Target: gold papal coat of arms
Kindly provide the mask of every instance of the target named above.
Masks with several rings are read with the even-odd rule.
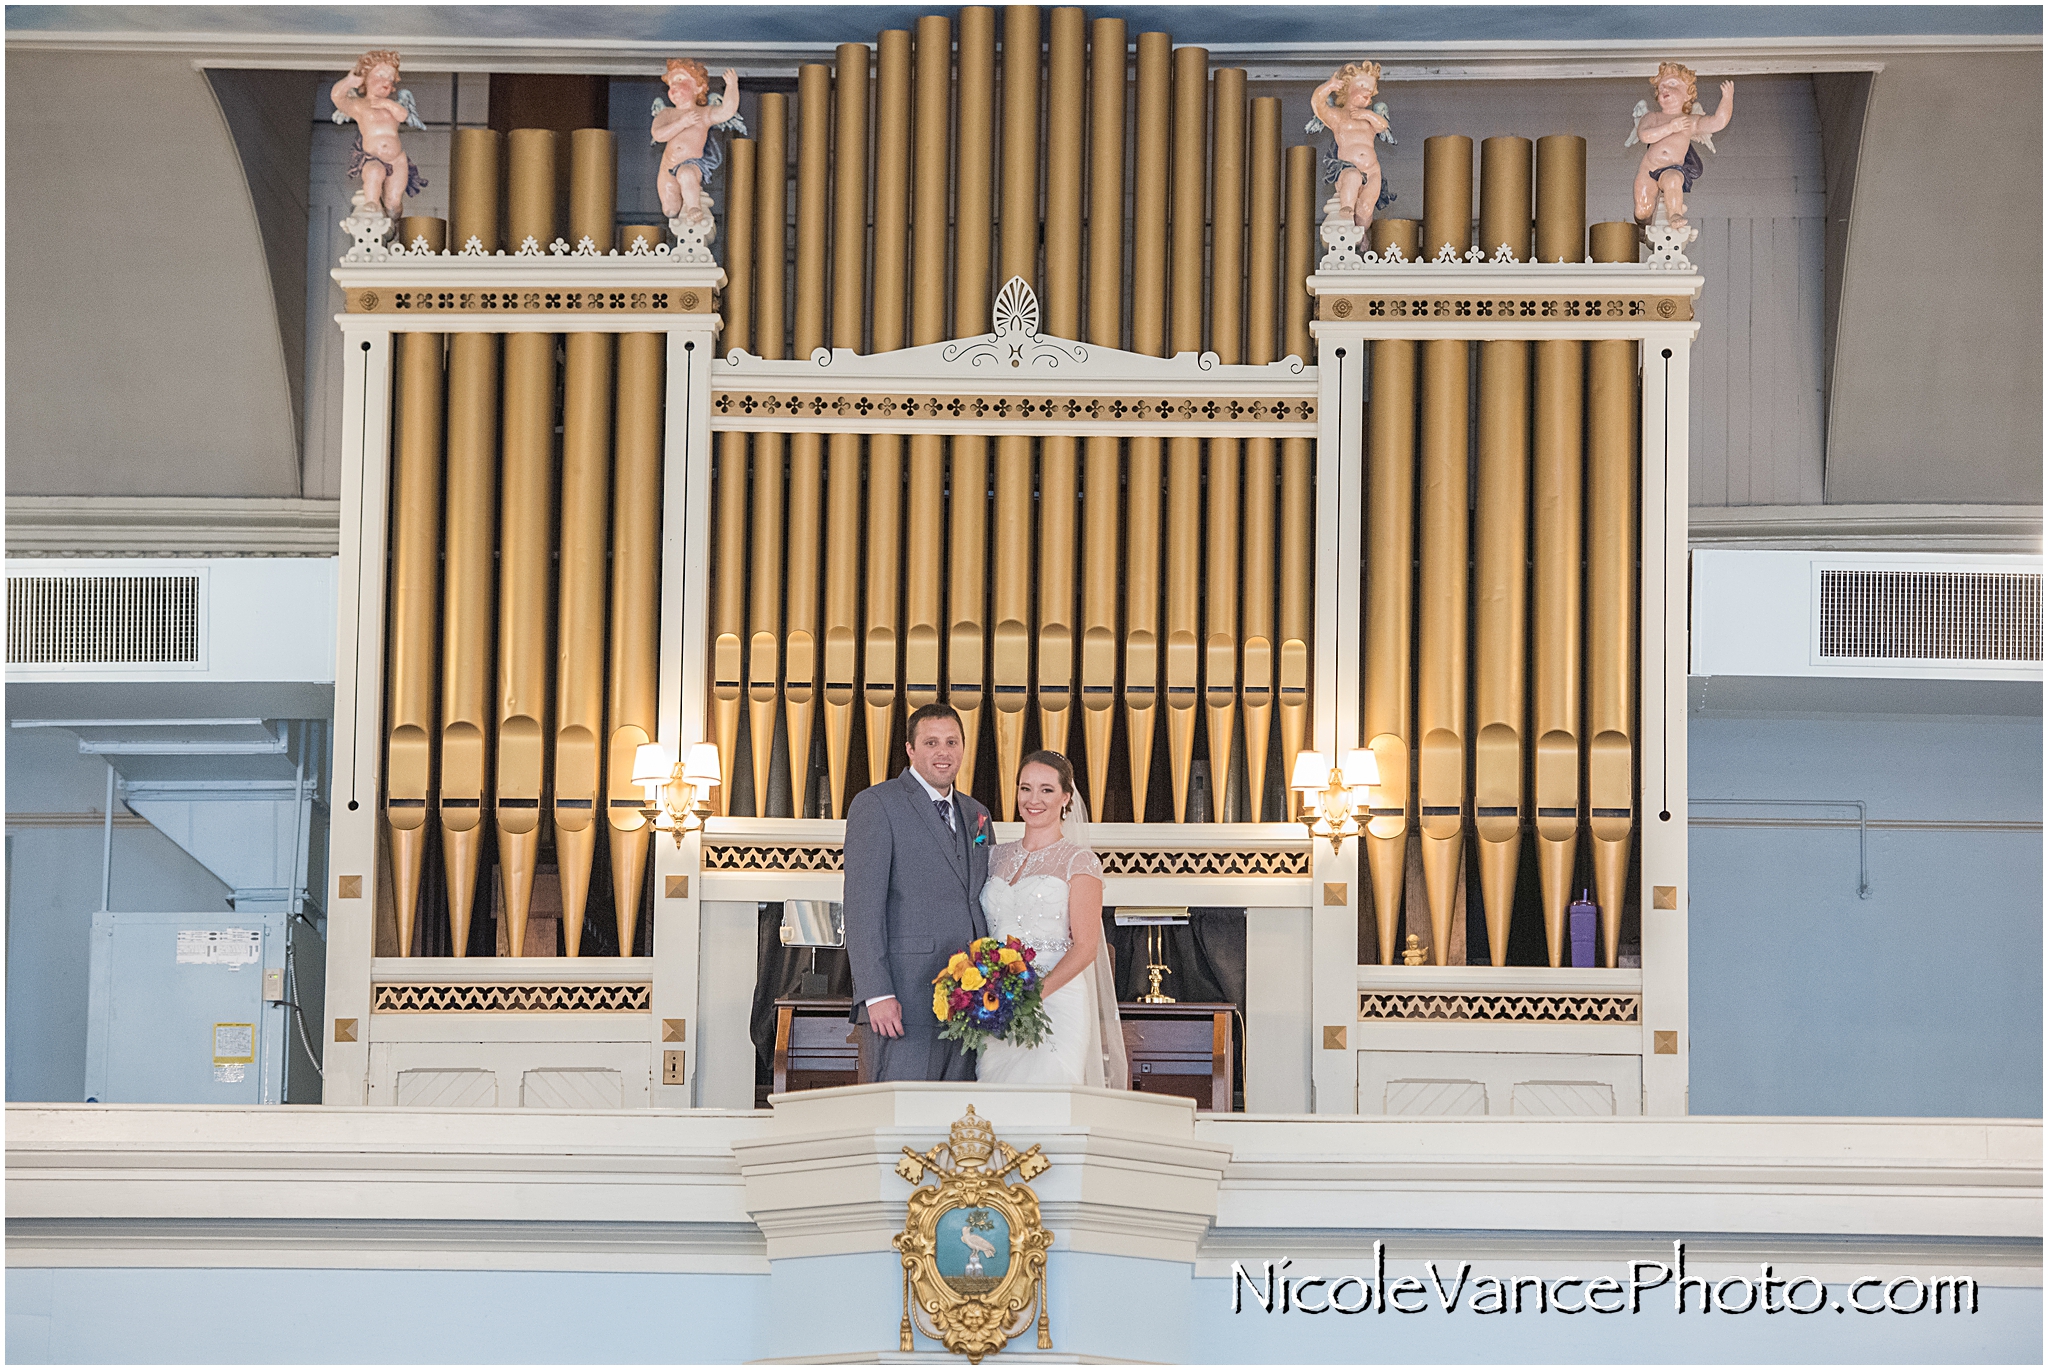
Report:
[[[1021,1153],[995,1138],[993,1127],[970,1108],[951,1128],[949,1140],[921,1154],[906,1147],[894,1169],[913,1186],[903,1231],[892,1239],[904,1271],[901,1351],[913,1351],[913,1325],[972,1363],[1002,1349],[1036,1317],[1039,1349],[1052,1349],[1045,1299],[1047,1253],[1053,1234],[1041,1226],[1038,1199],[1027,1183],[1050,1167],[1038,1144]],[[929,1170],[936,1177],[934,1184],[922,1184]],[[998,1153],[1002,1164],[990,1168]]]

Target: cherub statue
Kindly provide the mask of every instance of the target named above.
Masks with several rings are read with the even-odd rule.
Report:
[[[711,215],[702,191],[723,160],[722,146],[710,138],[712,128],[735,127],[740,136],[748,136],[739,108],[739,88],[736,70],[723,71],[724,90],[717,104],[710,103],[709,78],[706,66],[694,59],[677,58],[667,61],[665,75],[669,101],[656,97],[652,107],[651,141],[667,144],[661,155],[656,187],[663,212],[670,220],[701,228],[708,227]]]
[[[1386,103],[1375,100],[1382,68],[1373,61],[1347,63],[1312,93],[1307,133],[1331,132],[1335,152],[1324,159],[1325,183],[1335,183],[1338,208],[1361,228],[1369,227],[1376,211],[1390,205],[1398,197],[1384,186],[1374,140],[1393,142]]]
[[[359,128],[349,167],[350,177],[361,179],[363,188],[355,197],[356,208],[399,218],[404,199],[424,189],[427,183],[405,154],[398,137],[401,126],[424,130],[410,91],[399,87],[400,55],[394,50],[374,50],[362,54],[351,71],[332,87],[333,121],[341,125],[353,119]]]
[[[1678,230],[1687,230],[1685,197],[1704,170],[1695,142],[1715,152],[1712,136],[1727,127],[1732,115],[1733,81],[1722,81],[1720,108],[1710,117],[1697,99],[1697,81],[1694,71],[1675,62],[1662,62],[1652,83],[1657,109],[1652,111],[1648,100],[1639,101],[1633,110],[1634,126],[1623,147],[1632,147],[1639,141],[1647,145],[1634,185],[1634,218],[1641,223],[1652,222],[1661,196],[1669,227]]]

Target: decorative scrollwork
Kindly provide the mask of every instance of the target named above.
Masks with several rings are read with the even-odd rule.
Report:
[[[512,1012],[651,1012],[651,984],[639,983],[581,984],[399,983],[373,985],[372,1011],[377,1013]]]
[[[715,418],[756,419],[831,415],[880,421],[897,419],[933,421],[964,420],[1018,421],[1171,422],[1288,424],[1311,428],[1316,420],[1316,402],[1308,396],[1293,399],[1252,396],[1218,396],[1213,398],[1109,396],[906,395],[859,391],[782,393],[724,390],[714,393],[712,405]],[[728,366],[739,366],[746,358],[736,351],[727,357]],[[1289,370],[1298,373],[1306,367],[1298,358],[1290,358]],[[824,366],[822,349],[812,359]]]
[[[1614,320],[1654,318],[1661,320],[1684,320],[1692,318],[1692,301],[1687,297],[1602,296],[1598,297],[1532,297],[1345,295],[1319,296],[1318,311],[1321,318],[1341,320],[1363,317],[1370,319],[1599,319]]]
[[[1098,851],[1105,874],[1159,876],[1305,877],[1311,873],[1308,850],[1180,849],[1109,848]],[[703,871],[762,873],[775,872],[837,873],[843,869],[843,850],[838,845],[706,842],[701,850]]]
[[[1535,992],[1481,993],[1429,993],[1361,992],[1358,1018],[1362,1021],[1445,1021],[1633,1024],[1640,1021],[1641,998],[1634,994],[1580,994]]]

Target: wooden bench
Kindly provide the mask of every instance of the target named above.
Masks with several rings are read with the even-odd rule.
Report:
[[[773,1093],[868,1083],[859,1055],[857,1027],[848,1020],[849,999],[792,999],[776,999],[776,1030],[773,1061]]]
[[[1191,1097],[1199,1110],[1229,1113],[1233,1106],[1234,1004],[1223,1003],[1144,1004],[1127,1002],[1119,1005],[1130,1073],[1130,1089]]]

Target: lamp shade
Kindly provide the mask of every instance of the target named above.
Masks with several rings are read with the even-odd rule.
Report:
[[[715,743],[701,742],[691,746],[684,772],[684,779],[700,786],[715,786],[723,783],[719,753]]]
[[[636,747],[631,784],[646,786],[658,786],[668,783],[673,770],[673,763],[665,747],[658,743],[647,743]]]
[[[1349,750],[1345,756],[1342,770],[1347,787],[1354,789],[1370,786],[1378,786],[1381,781],[1374,752],[1367,747]]]
[[[1295,790],[1310,793],[1322,791],[1329,782],[1330,766],[1328,758],[1317,752],[1305,750],[1298,753],[1294,763],[1290,787]]]

